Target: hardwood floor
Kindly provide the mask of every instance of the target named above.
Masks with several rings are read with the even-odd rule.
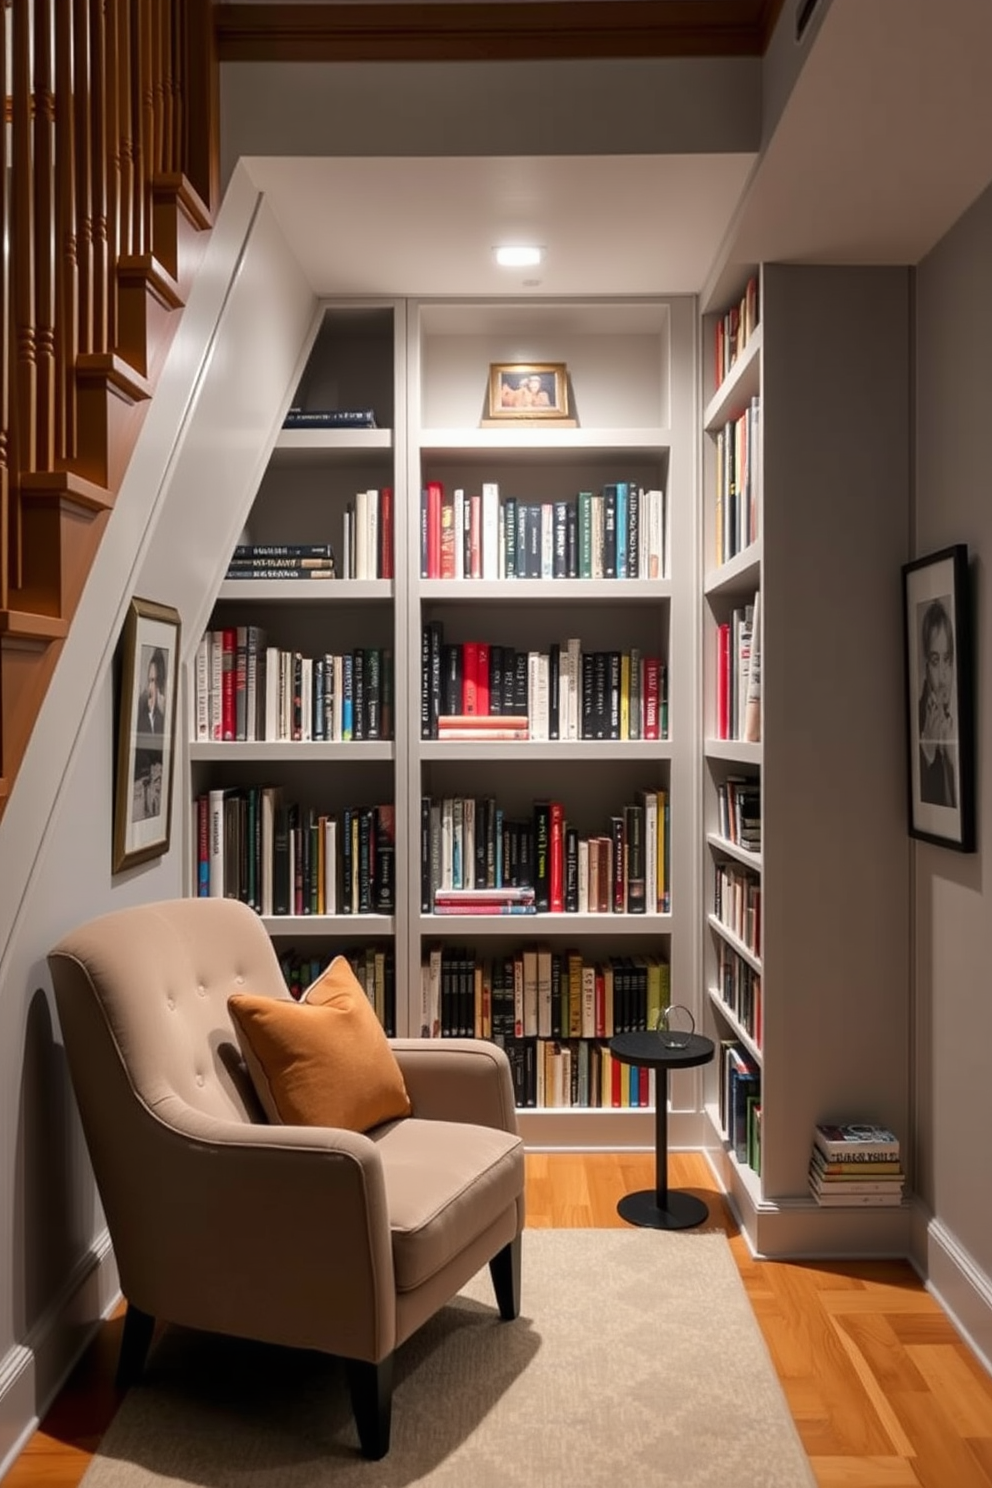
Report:
[[[820,1488],[992,1488],[992,1381],[908,1265],[899,1261],[754,1262],[701,1155],[673,1153],[669,1165],[669,1183],[694,1190],[710,1204],[711,1222],[724,1228]],[[5,1478],[5,1488],[75,1488],[121,1398],[112,1383],[122,1320],[119,1311],[103,1327],[53,1407]],[[530,1154],[527,1160],[529,1225],[551,1227],[623,1227],[615,1203],[626,1191],[653,1186],[653,1158],[639,1154]]]

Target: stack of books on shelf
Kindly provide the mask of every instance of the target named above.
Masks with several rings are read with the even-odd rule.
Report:
[[[715,387],[719,387],[747,345],[759,323],[759,284],[757,275],[751,275],[741,298],[716,320],[714,327],[714,355]]]
[[[890,1130],[870,1123],[838,1124],[818,1123],[815,1128],[809,1170],[809,1186],[818,1204],[826,1206],[875,1206],[898,1205],[902,1200],[904,1176],[901,1166],[899,1140]]]
[[[349,428],[376,429],[375,411],[371,409],[320,409],[308,410],[298,406],[292,406],[286,414],[283,427],[289,429],[326,429]]]
[[[333,547],[329,542],[271,544],[240,543],[235,547],[226,575],[226,580],[255,580],[292,579],[323,580],[336,578],[336,563]]]
[[[487,915],[520,914],[528,915],[536,913],[535,888],[528,886],[513,887],[471,888],[456,889],[439,887],[434,894],[434,913],[438,915],[465,915],[480,914]]]
[[[458,741],[490,741],[527,740],[530,736],[529,721],[527,715],[458,713],[439,717],[437,721],[437,736],[439,740]]]
[[[726,781],[717,785],[718,817],[720,835],[732,843],[755,853],[761,853],[761,822],[760,779],[728,774]]]
[[[719,623],[716,628],[716,725],[718,738],[761,742],[761,670],[760,591],[756,591],[753,604],[734,608],[729,621]]]
[[[597,494],[587,490],[570,499],[527,503],[514,497],[501,498],[497,482],[483,482],[478,493],[446,489],[441,481],[432,480],[422,489],[420,519],[420,572],[423,579],[660,579],[668,576],[666,499],[661,489],[646,490],[633,482],[618,481],[605,484]]]

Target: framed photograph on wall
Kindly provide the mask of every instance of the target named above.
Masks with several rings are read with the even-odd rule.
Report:
[[[174,768],[178,673],[181,629],[179,612],[168,606],[136,597],[131,600],[122,635],[113,834],[112,868],[115,873],[167,852],[169,845]]]
[[[966,544],[959,544],[912,561],[903,567],[909,798],[909,832],[914,837],[963,852],[975,850],[974,789],[974,706],[968,556]]]
[[[553,420],[559,423],[569,418],[568,379],[565,363],[497,363],[490,365],[488,416],[490,420]]]

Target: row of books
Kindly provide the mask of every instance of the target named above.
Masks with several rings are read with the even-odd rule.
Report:
[[[761,792],[759,779],[736,775],[730,775],[716,786],[718,809],[718,828],[720,835],[728,841],[755,853],[761,851]]]
[[[350,652],[314,657],[268,645],[264,628],[249,625],[206,631],[198,647],[194,667],[194,724],[196,741],[341,741],[392,740],[394,728],[394,673],[391,647],[363,647]]]
[[[761,644],[760,591],[756,591],[754,604],[735,608],[729,621],[718,623],[716,630],[716,738],[759,742],[761,738]]]
[[[668,913],[671,909],[671,832],[669,792],[664,788],[646,788],[609,819],[609,832],[582,837],[567,817],[563,802],[543,799],[534,802],[531,817],[524,819],[504,811],[493,797],[421,797],[421,912],[435,913],[438,891],[531,887],[535,890],[533,906],[492,903],[481,909],[469,905],[465,913],[610,913],[629,914]]]
[[[493,718],[506,715],[527,718],[528,738],[546,740],[602,739],[607,740],[663,739],[668,737],[668,667],[660,657],[639,649],[583,651],[579,638],[551,643],[547,651],[517,649],[485,640],[445,642],[443,622],[431,620],[422,629],[421,662],[421,737],[438,738],[443,730],[439,721],[448,716]]]
[[[723,564],[754,542],[759,534],[760,446],[760,399],[756,394],[741,414],[716,432],[716,477],[714,519],[716,564]]]
[[[724,940],[719,940],[717,950],[717,970],[716,991],[722,1002],[760,1050],[763,1040],[763,1007],[761,975],[737,954]]]
[[[761,1174],[761,1077],[759,1068],[746,1048],[737,1039],[722,1039],[718,1048],[718,1108],[719,1120],[730,1150],[738,1162]]]
[[[572,499],[531,502],[513,496],[501,497],[497,482],[483,482],[479,493],[468,493],[462,488],[446,489],[443,482],[431,480],[422,489],[420,521],[420,572],[423,579],[654,579],[668,577],[668,518],[665,492],[625,481],[606,483],[600,492],[582,491]]]
[[[194,800],[195,880],[199,897],[228,897],[242,900],[262,915],[392,914],[395,908],[396,854],[395,811],[392,803],[348,806],[333,814],[283,801],[281,786],[252,786],[243,788],[214,788]]]
[[[609,1038],[618,1033],[653,1028],[658,1014],[670,1001],[670,966],[656,955],[619,956],[588,960],[577,950],[532,943],[493,957],[478,957],[470,947],[433,945],[421,965],[421,1035],[497,1038]]]
[[[395,1038],[397,1029],[396,1016],[397,992],[394,948],[390,942],[371,943],[346,948],[334,953],[344,955],[365,992],[387,1036]],[[278,960],[290,995],[299,1001],[310,985],[318,979],[329,963],[331,956],[315,957],[292,948],[279,952]]]
[[[621,1109],[653,1107],[655,1087],[653,1071],[626,1065],[614,1059],[606,1042],[505,1038],[497,1037],[494,1041],[504,1048],[509,1059],[516,1106],[522,1109],[535,1108]]]
[[[749,341],[759,323],[760,316],[758,276],[752,275],[748,280],[744,291],[739,300],[718,318],[714,325],[714,364],[715,388],[718,389]]]
[[[817,1123],[814,1128],[808,1178],[810,1190],[817,1203],[824,1206],[894,1206],[902,1202],[905,1175],[902,1168],[899,1140],[890,1129],[869,1122],[843,1124]]]
[[[392,487],[372,488],[358,492],[353,501],[347,503],[343,515],[342,550],[342,574],[344,578],[361,580],[392,579],[394,575],[394,500]]]
[[[713,914],[756,957],[760,957],[762,946],[761,919],[761,882],[752,872],[731,862],[716,862],[713,868]]]
[[[272,544],[257,544],[242,542],[236,546],[226,573],[226,580],[321,579],[332,579],[336,577],[336,559],[332,545],[328,542]]]

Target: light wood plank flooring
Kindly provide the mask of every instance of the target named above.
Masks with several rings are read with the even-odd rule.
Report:
[[[906,1262],[756,1262],[751,1258],[701,1155],[674,1153],[669,1162],[669,1183],[698,1192],[710,1205],[712,1223],[723,1226],[821,1488],[992,1488],[992,1381]],[[112,1382],[121,1325],[120,1310],[104,1326],[41,1426],[9,1471],[3,1488],[75,1488],[120,1400]],[[625,1224],[616,1214],[616,1202],[626,1191],[653,1186],[653,1158],[640,1154],[530,1154],[527,1160],[529,1225],[551,1227],[611,1227]]]

